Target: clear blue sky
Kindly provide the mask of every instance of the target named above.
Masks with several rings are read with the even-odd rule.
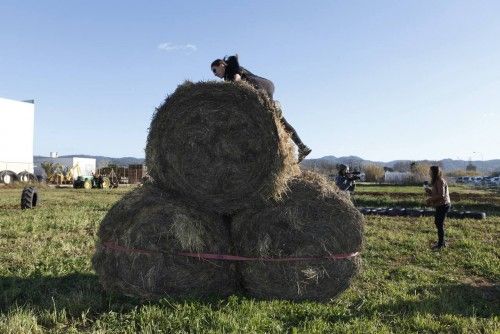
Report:
[[[51,150],[63,154],[86,154],[143,157],[148,128],[154,108],[185,79],[196,81],[213,79],[209,66],[213,59],[238,52],[241,64],[257,74],[273,80],[276,86],[275,98],[281,101],[286,117],[313,151],[311,157],[356,155],[371,160],[461,158],[474,160],[500,158],[500,1],[164,1],[4,1],[0,2],[0,96],[13,99],[36,99],[34,154],[48,155]]]

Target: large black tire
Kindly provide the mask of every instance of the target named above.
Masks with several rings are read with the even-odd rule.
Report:
[[[421,217],[422,215],[422,214],[421,210],[415,209],[407,209],[406,212],[409,217],[416,217],[414,218]]]
[[[448,212],[447,216],[452,219],[460,219],[461,217],[459,212],[454,210],[450,210],[452,211]]]
[[[388,216],[389,212],[389,208],[381,208],[383,209],[379,210],[377,214],[383,216]]]
[[[404,217],[408,216],[407,215],[407,211],[406,208],[402,208],[398,209],[398,215]]]
[[[34,187],[25,187],[22,192],[21,199],[21,209],[30,209],[35,208],[39,200],[37,189]]]
[[[358,207],[358,209],[362,214],[366,215],[367,213],[367,208],[363,207]]]
[[[115,176],[113,177],[108,178],[110,179],[110,188],[118,188],[119,182],[119,178]]]
[[[466,211],[464,214],[464,218],[477,219],[485,219],[486,217],[486,213],[484,212],[470,211]]]
[[[0,172],[0,183],[9,184],[14,183],[12,182],[17,181],[17,174],[14,172],[9,170],[5,170]]]
[[[435,215],[435,210],[431,209],[427,209],[423,210],[423,216],[426,217],[431,217]]]
[[[29,172],[25,171],[24,171],[17,174],[17,179],[21,182],[26,183],[33,182],[37,182],[37,179],[35,175]]]
[[[386,216],[389,216],[394,217],[399,215],[399,212],[397,208],[388,208],[385,213]]]

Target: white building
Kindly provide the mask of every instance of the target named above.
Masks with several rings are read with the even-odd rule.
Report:
[[[56,158],[48,158],[44,159],[44,161],[56,163],[68,168],[71,169],[73,177],[76,179],[79,176],[91,176],[96,170],[96,159],[92,158],[70,157],[58,157]]]
[[[34,126],[34,111],[35,109],[34,102],[24,102],[0,98],[0,172],[7,170],[17,173],[24,171],[33,173],[33,148]]]

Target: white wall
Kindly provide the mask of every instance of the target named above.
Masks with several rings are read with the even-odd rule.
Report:
[[[74,172],[73,177],[75,178],[79,176],[89,176],[96,171],[96,159],[91,158],[69,157],[60,157],[58,158],[48,158],[43,161],[50,161],[48,162],[58,163],[64,166],[71,168],[78,165],[80,173],[77,168],[72,171]]]
[[[33,103],[22,102],[3,98],[0,99],[0,171],[8,169],[18,173],[25,170],[29,172],[33,173],[33,146],[34,124],[34,110],[35,108]]]
[[[83,158],[75,157],[74,160],[74,165],[78,164],[80,166],[81,174],[81,175],[86,176],[92,175],[96,170],[96,159],[90,158]]]

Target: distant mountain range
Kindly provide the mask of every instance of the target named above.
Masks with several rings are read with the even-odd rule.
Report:
[[[500,170],[500,159],[488,160],[480,161],[482,160],[455,160],[451,159],[435,160],[395,160],[386,162],[366,160],[356,156],[334,157],[336,156],[326,156],[318,159],[306,159],[302,164],[309,167],[325,165],[326,164],[330,164],[334,165],[342,163],[350,166],[356,168],[369,164],[373,164],[385,167],[389,167],[391,168],[398,164],[409,164],[412,162],[431,164],[439,164],[443,169],[445,171],[465,170],[467,165],[471,163],[476,167],[478,172],[486,173],[490,173],[494,171]]]
[[[395,160],[387,162],[375,161],[366,160],[356,156],[334,157],[336,156],[326,156],[318,159],[307,159],[302,162],[303,165],[308,167],[330,165],[335,165],[341,163],[357,168],[367,164],[373,164],[385,167],[393,167],[398,164],[410,163],[414,160]],[[488,160],[483,161],[477,160],[468,161],[462,160],[444,159],[439,161],[423,160],[415,161],[430,164],[435,163],[439,163],[445,171],[464,170],[470,162],[477,167],[477,172],[490,173],[500,169],[500,159]],[[59,156],[62,158],[78,157],[87,158],[92,158],[96,159],[97,168],[105,167],[109,164],[115,164],[119,166],[126,166],[130,164],[143,164],[145,159],[131,157],[113,158],[104,156],[82,155],[71,155]],[[42,162],[51,159],[48,157],[38,156],[34,156],[34,164],[38,165]]]

